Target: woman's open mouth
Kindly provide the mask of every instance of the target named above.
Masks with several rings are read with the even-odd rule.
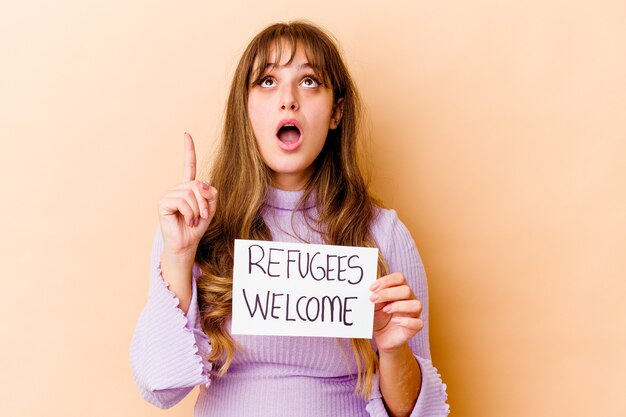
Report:
[[[277,131],[276,135],[278,142],[279,147],[284,150],[288,151],[292,151],[297,149],[301,145],[302,141],[302,136],[301,129],[300,125],[298,121],[294,119],[284,119],[279,123],[279,127]]]

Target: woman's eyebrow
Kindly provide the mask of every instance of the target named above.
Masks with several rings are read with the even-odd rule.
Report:
[[[297,70],[299,71],[304,68],[312,69],[315,70],[317,69],[316,66],[312,65],[311,64],[307,62],[297,66]]]
[[[315,66],[307,62],[306,62],[302,64],[301,64],[296,67],[296,71],[300,71],[303,69],[309,69],[318,70],[317,66]],[[285,67],[285,65],[277,65],[271,62],[266,65],[265,70],[266,71],[271,68],[274,69],[272,68],[279,67],[277,68]]]

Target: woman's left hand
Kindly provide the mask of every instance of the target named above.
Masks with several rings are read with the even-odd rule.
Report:
[[[424,327],[424,322],[419,318],[422,308],[421,302],[416,297],[402,273],[394,273],[381,277],[370,286],[370,290],[374,292],[370,298],[375,304],[373,336],[379,351],[393,351],[401,347]]]

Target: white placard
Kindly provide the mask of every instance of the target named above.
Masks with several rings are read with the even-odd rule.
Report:
[[[369,299],[371,292],[368,287],[376,280],[378,248],[372,248],[247,240],[236,239],[235,244],[233,273],[232,334],[335,337],[346,338],[372,338],[374,305]]]

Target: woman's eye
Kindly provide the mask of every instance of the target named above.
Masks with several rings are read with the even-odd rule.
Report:
[[[274,86],[274,79],[270,77],[264,77],[259,81],[259,85],[262,87],[270,87]]]
[[[301,84],[306,88],[314,88],[319,86],[320,84],[315,78],[309,77],[305,77],[307,78],[304,78]]]

